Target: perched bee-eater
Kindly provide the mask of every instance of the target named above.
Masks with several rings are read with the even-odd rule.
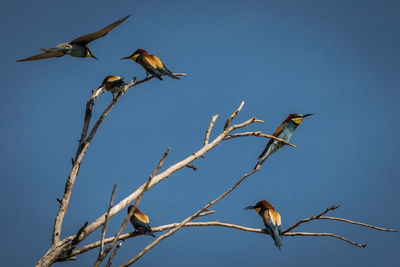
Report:
[[[106,35],[110,31],[119,25],[127,19],[131,15],[129,15],[95,32],[81,36],[74,40],[70,42],[66,43],[62,43],[54,47],[50,48],[40,48],[44,53],[39,54],[31,57],[19,60],[17,62],[36,60],[44,59],[54,57],[60,57],[65,55],[69,55],[75,57],[84,58],[91,57],[97,59],[90,51],[87,45],[91,42]]]
[[[271,236],[274,241],[276,246],[281,250],[282,244],[280,237],[281,225],[281,216],[269,202],[265,200],[260,201],[255,204],[257,205],[245,207],[247,208],[244,209],[254,209],[262,218],[267,231]]]
[[[99,89],[102,87],[106,90],[111,92],[114,100],[114,94],[119,92],[123,90],[124,89],[126,84],[123,79],[119,76],[110,75],[106,76],[101,85],[99,88]]]
[[[313,115],[314,114],[304,114],[306,115],[298,114],[290,114],[276,129],[273,134],[273,136],[289,141],[293,133],[303,120],[306,117]],[[274,139],[270,139],[265,148],[258,158],[258,162],[254,169],[259,169],[266,159],[271,155],[284,146],[284,143],[281,142]]]
[[[149,219],[147,215],[143,214],[138,208],[136,208],[131,217],[130,220],[132,224],[136,231],[142,234],[146,235],[150,235],[154,237],[156,237],[155,236],[151,228],[149,223]],[[128,215],[133,207],[133,204],[128,207]]]
[[[121,60],[124,59],[130,59],[135,62],[141,65],[146,71],[146,77],[150,74],[156,77],[161,80],[163,80],[161,76],[164,75],[170,76],[171,78],[178,79],[179,81],[179,77],[173,75],[173,74],[164,64],[157,56],[148,54],[146,50],[139,48],[134,53],[127,57],[121,58]]]

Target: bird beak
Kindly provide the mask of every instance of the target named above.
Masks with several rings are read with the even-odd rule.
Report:
[[[91,55],[91,57],[97,60],[99,59],[93,55]]]
[[[306,114],[302,116],[304,118],[315,114]]]
[[[130,59],[129,55],[128,57],[124,57],[119,60],[127,59]]]
[[[249,206],[243,209],[247,210],[254,209],[254,206]]]

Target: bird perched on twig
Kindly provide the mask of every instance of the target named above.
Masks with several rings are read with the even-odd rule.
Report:
[[[137,208],[136,208],[131,217],[130,220],[132,224],[136,231],[142,234],[146,235],[150,235],[154,237],[156,237],[155,236],[150,226],[149,221],[150,223],[148,216],[144,214]],[[135,206],[131,205],[128,208],[128,215],[132,209]]]
[[[92,54],[87,45],[91,42],[106,35],[110,31],[119,25],[127,19],[131,15],[129,15],[95,32],[81,36],[74,40],[70,42],[66,43],[62,43],[54,47],[50,48],[40,48],[44,53],[39,54],[34,56],[19,60],[17,62],[36,60],[44,59],[54,57],[60,57],[65,55],[69,55],[75,57],[84,58],[91,57],[97,60],[97,58]]]
[[[120,92],[124,89],[126,84],[123,79],[119,76],[109,75],[108,76],[107,75],[98,89],[103,88],[106,90],[111,92],[114,100],[115,97],[114,94]]]
[[[281,228],[281,216],[269,202],[265,200],[262,200],[258,202],[257,201],[256,205],[247,207],[244,209],[254,209],[261,217],[262,218],[267,231],[274,241],[276,246],[281,250],[282,244],[280,236]]]
[[[146,50],[139,48],[132,54],[130,56],[121,58],[121,60],[124,59],[129,59],[141,65],[146,71],[146,79],[149,73],[150,74],[156,77],[161,80],[163,80],[161,76],[165,75],[175,79],[179,79],[179,77],[173,75],[173,71],[172,73],[157,56],[148,54]]]
[[[298,114],[289,114],[287,118],[277,127],[273,134],[273,136],[289,141],[296,128],[300,125],[304,118],[314,114],[304,114],[306,115]],[[283,142],[278,141],[274,139],[270,139],[262,153],[259,155],[258,160],[259,160],[254,169],[259,169],[264,162],[267,158],[285,145]]]

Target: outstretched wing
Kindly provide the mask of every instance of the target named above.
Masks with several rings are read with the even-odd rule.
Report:
[[[106,35],[107,33],[119,25],[132,15],[129,15],[117,21],[95,32],[81,36],[69,43],[73,44],[77,44],[82,46],[86,45],[91,42]]]
[[[60,57],[64,55],[65,54],[62,50],[58,50],[56,51],[48,51],[44,53],[38,54],[24,59],[18,60],[16,61],[19,62],[28,61],[44,59],[54,57]]]

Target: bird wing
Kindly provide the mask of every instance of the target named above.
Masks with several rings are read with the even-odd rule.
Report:
[[[107,33],[119,25],[123,22],[129,17],[132,15],[128,15],[128,16],[118,20],[111,24],[95,32],[81,36],[69,43],[72,43],[70,44],[86,45],[91,42],[106,35]]]
[[[274,225],[279,227],[281,224],[281,218],[279,213],[275,210],[269,209],[269,217],[270,217],[272,222]]]
[[[44,59],[54,57],[60,57],[66,54],[61,50],[56,50],[58,51],[47,51],[44,53],[39,54],[23,59],[16,61],[19,62],[28,61]]]
[[[148,216],[142,213],[135,213],[134,215],[142,222],[147,224],[148,222],[149,224],[149,220]]]
[[[163,62],[156,56],[154,55],[150,55],[146,56],[143,56],[144,60],[146,60],[149,65],[150,65],[155,69],[163,68],[164,66]]]
[[[273,133],[273,136],[278,137],[283,131],[285,129],[286,123],[281,123],[276,129]],[[269,148],[273,143],[276,140],[271,138],[262,152],[258,157],[258,159],[261,159],[266,152],[267,152]]]

